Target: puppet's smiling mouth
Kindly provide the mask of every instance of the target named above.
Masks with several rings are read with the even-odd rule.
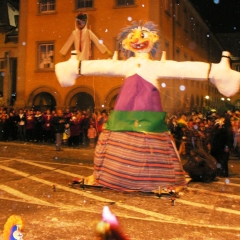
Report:
[[[148,47],[149,43],[150,42],[146,41],[142,43],[130,43],[130,44],[133,49],[141,50]]]

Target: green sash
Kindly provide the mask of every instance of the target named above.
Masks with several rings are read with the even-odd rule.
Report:
[[[105,125],[105,129],[113,131],[125,131],[146,132],[164,132],[168,131],[167,125],[165,119],[166,112],[140,111],[114,111],[116,110],[110,112],[109,118]]]

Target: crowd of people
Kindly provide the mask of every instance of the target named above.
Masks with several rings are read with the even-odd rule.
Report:
[[[208,112],[206,117],[200,112],[194,112],[187,115],[183,114],[180,116],[173,115],[168,121],[168,127],[173,137],[177,149],[180,155],[186,156],[190,160],[187,164],[184,169],[193,173],[192,178],[196,177],[198,181],[200,176],[202,178],[207,177],[202,181],[211,181],[217,176],[224,177],[228,177],[228,162],[230,153],[236,153],[240,159],[240,113],[237,109],[236,111],[227,111],[221,114],[217,114],[216,112]],[[209,173],[206,177],[207,167],[211,173]],[[215,158],[216,164],[213,163]]]
[[[51,111],[48,109],[42,112],[38,110],[28,109],[21,109],[16,110],[12,108],[8,108],[0,107],[0,141],[17,141],[56,143],[56,150],[61,150],[62,143],[68,146],[78,146],[82,145],[94,147],[97,141],[99,135],[103,129],[104,124],[108,118],[108,112],[105,110],[93,112],[83,111],[78,110],[72,111],[68,108],[64,110]],[[195,156],[195,160],[197,159],[193,151],[198,149],[209,155],[204,155],[205,158],[210,155],[216,159],[217,167],[217,175],[228,177],[228,161],[230,152],[234,152],[240,157],[240,113],[237,109],[236,111],[228,111],[222,114],[218,114],[215,112],[208,112],[205,116],[200,112],[195,111],[190,114],[182,114],[174,115],[167,120],[168,127],[179,154],[187,157]],[[202,171],[206,171],[205,167]]]
[[[60,145],[63,144],[70,146],[75,146],[84,145],[94,147],[97,139],[102,130],[104,124],[108,117],[107,111],[103,110],[92,113],[87,111],[79,111],[81,110],[71,111],[69,109],[53,111],[47,110],[42,112],[42,111],[30,109],[21,109],[16,110],[12,108],[8,108],[0,107],[0,141],[6,141],[41,142],[57,143],[58,145],[55,150],[60,150]]]

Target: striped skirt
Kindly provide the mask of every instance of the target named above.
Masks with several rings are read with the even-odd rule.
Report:
[[[95,150],[94,165],[94,175],[97,185],[123,191],[137,191],[150,192],[159,188],[170,187],[185,186],[186,184],[181,162],[178,154],[169,134],[167,132],[161,133],[120,132],[106,131],[106,130],[101,133]]]

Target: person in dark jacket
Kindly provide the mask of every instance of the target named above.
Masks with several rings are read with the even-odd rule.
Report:
[[[53,127],[55,133],[56,147],[56,151],[60,151],[61,149],[63,135],[64,129],[65,131],[65,126],[66,122],[65,118],[64,118],[62,110],[57,110],[57,115],[53,117],[51,123]]]
[[[210,136],[210,152],[213,157],[217,160],[218,164],[218,176],[223,177],[228,177],[228,163],[230,151],[233,147],[233,133],[230,120],[225,116],[216,119],[214,128],[213,128],[211,133]]]

